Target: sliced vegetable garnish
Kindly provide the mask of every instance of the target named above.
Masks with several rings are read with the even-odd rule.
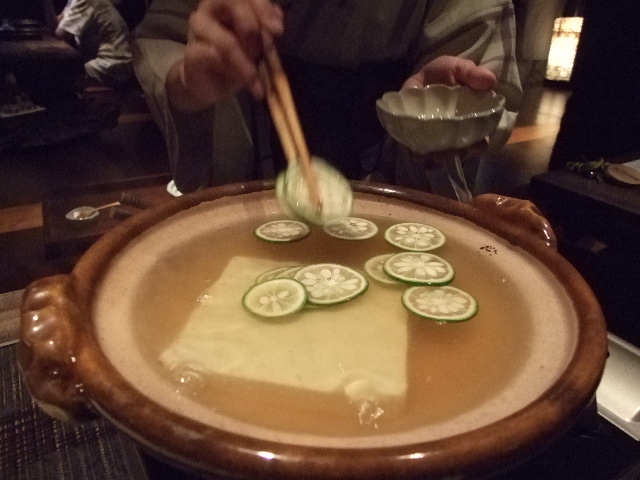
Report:
[[[260,283],[277,278],[280,273],[293,267],[288,265],[286,266],[280,266],[262,273],[256,278],[255,283]],[[299,269],[299,266],[295,267]]]
[[[455,273],[453,267],[444,259],[434,254],[423,252],[401,252],[391,256],[384,262],[383,267],[384,271],[390,276],[400,281],[411,284],[426,285],[447,285],[453,280]]]
[[[296,266],[288,267],[283,270],[278,272],[275,277],[276,278],[294,278],[295,273],[303,267],[303,265],[298,265]]]
[[[391,226],[385,232],[385,239],[391,244],[402,249],[412,251],[427,251],[432,250],[441,246],[445,243],[446,239],[445,235],[439,230],[431,226],[418,223],[400,223]]]
[[[264,317],[279,317],[291,314],[301,309],[305,304],[307,300],[307,291],[304,285],[295,280],[285,278],[268,280],[258,284],[253,285],[244,295],[242,299],[243,306],[251,313]]]
[[[354,217],[346,217],[333,220],[326,223],[323,228],[326,233],[337,238],[351,240],[359,240],[371,238],[377,234],[378,228],[376,224],[366,219]]]
[[[308,302],[312,304],[321,305],[326,305],[345,302],[354,298],[362,294],[368,287],[368,282],[365,276],[361,273],[351,268],[342,265],[330,263],[324,263],[305,266],[296,272],[294,279],[299,281],[306,287],[308,294]]]
[[[468,293],[455,287],[449,286],[434,287],[416,286],[408,288],[403,294],[402,299],[403,305],[409,310],[419,316],[439,322],[460,322],[468,320],[475,316],[478,310],[478,304],[475,298]]]
[[[391,277],[384,271],[383,266],[384,262],[390,257],[395,254],[382,254],[371,258],[365,262],[364,267],[365,271],[369,276],[375,280],[385,284],[399,284],[400,282]]]
[[[303,239],[311,233],[310,227],[306,224],[299,221],[286,219],[282,220],[277,220],[268,222],[257,227],[254,234],[259,238],[271,242],[289,242]]]
[[[297,164],[290,165],[283,176],[282,185],[275,190],[281,204],[286,205],[285,210],[289,209],[304,220],[317,224],[322,225],[333,219],[349,216],[353,201],[353,195],[351,187],[348,181],[339,171],[322,160],[314,157],[311,164],[317,181],[322,207],[319,211],[311,198],[309,189],[301,167]]]

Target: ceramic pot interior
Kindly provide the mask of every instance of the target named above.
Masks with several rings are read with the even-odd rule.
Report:
[[[111,261],[95,294],[93,319],[99,344],[111,365],[137,390],[166,410],[193,421],[242,436],[289,445],[340,448],[370,448],[393,447],[430,442],[476,430],[504,419],[532,404],[557,381],[569,364],[575,351],[580,327],[573,303],[560,281],[540,262],[528,253],[500,237],[458,217],[427,208],[418,208],[412,203],[363,194],[356,195],[353,216],[385,219],[395,222],[416,222],[436,226],[472,260],[472,268],[465,270],[459,259],[460,273],[454,282],[477,295],[481,311],[486,308],[482,284],[505,285],[505,293],[515,299],[527,313],[528,318],[513,318],[526,332],[519,348],[526,353],[517,362],[518,368],[496,390],[479,398],[450,418],[443,418],[383,434],[364,428],[361,433],[347,437],[303,431],[293,432],[253,424],[240,418],[234,418],[207,407],[195,396],[176,393],[177,388],[157,368],[157,356],[148,355],[148,348],[141,347],[136,315],[141,312],[141,300],[153,299],[154,282],[175,282],[169,289],[176,297],[185,296],[194,307],[208,280],[198,264],[215,262],[221,247],[213,240],[240,226],[250,231],[268,219],[283,218],[271,192],[258,192],[231,199],[225,198],[205,203],[183,211],[153,226],[134,239]],[[209,241],[210,256],[181,257],[185,246]],[[199,271],[200,279],[190,282],[187,272],[192,268]],[[163,318],[157,318],[157,330],[163,331]],[[381,253],[395,251],[390,246]],[[160,343],[169,341],[161,335]],[[441,328],[457,328],[444,324]],[[489,378],[494,372],[484,372]]]

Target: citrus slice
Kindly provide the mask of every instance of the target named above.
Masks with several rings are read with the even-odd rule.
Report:
[[[311,199],[310,190],[299,164],[290,165],[284,174],[281,186],[276,189],[276,194],[279,198],[280,203],[286,205],[285,209],[292,211],[301,218],[312,223],[323,225],[329,221],[334,219],[348,216],[351,211],[353,200],[353,195],[351,187],[348,181],[339,171],[322,160],[314,157],[311,164],[317,182],[322,208],[318,210]]]
[[[446,239],[443,233],[439,230],[428,225],[417,223],[400,223],[391,226],[385,232],[385,239],[391,244],[402,249],[412,251],[427,251],[435,249],[441,246],[445,243]]]
[[[268,280],[258,284],[253,285],[244,295],[242,299],[243,306],[251,313],[264,317],[279,317],[291,314],[301,309],[305,304],[307,300],[307,292],[305,286],[296,280],[284,278]]]
[[[439,322],[460,322],[468,320],[475,316],[478,310],[478,304],[475,298],[468,293],[455,287],[449,286],[433,287],[415,286],[409,288],[403,293],[402,300],[403,305],[410,311],[419,316]]]
[[[261,225],[255,229],[255,235],[259,238],[266,241],[279,243],[282,242],[289,242],[303,239],[311,233],[310,227],[306,224],[302,222],[294,220],[285,219],[283,220],[279,220],[271,221]]]
[[[359,240],[371,238],[377,234],[378,228],[376,224],[369,220],[355,217],[345,217],[328,221],[323,228],[325,232],[331,236],[342,239],[351,240]]]
[[[266,281],[278,278],[278,274],[289,269],[293,267],[288,265],[284,266],[277,267],[262,273],[256,277],[255,283],[257,284]]]
[[[383,265],[386,260],[394,254],[382,254],[371,258],[365,262],[364,267],[365,272],[372,278],[377,281],[386,284],[397,284],[401,283],[389,276],[383,269]]]
[[[444,259],[434,254],[423,252],[400,252],[391,256],[384,262],[383,267],[384,271],[390,276],[402,282],[419,285],[447,285],[453,280],[455,272],[452,266]]]
[[[365,276],[352,268],[337,264],[329,263],[307,265],[296,272],[294,279],[302,283],[306,288],[308,295],[307,301],[312,304],[321,305],[327,305],[345,302],[350,300],[362,294],[368,287],[368,282]]]
[[[295,273],[303,267],[302,265],[296,265],[298,266],[294,266],[288,267],[278,272],[274,278],[294,278]]]

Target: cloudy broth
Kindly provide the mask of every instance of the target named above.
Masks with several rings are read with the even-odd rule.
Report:
[[[456,324],[438,324],[406,312],[408,323],[407,373],[408,389],[403,404],[385,406],[385,412],[373,422],[362,425],[356,405],[351,404],[343,394],[323,394],[270,384],[234,379],[220,375],[205,377],[195,390],[181,392],[223,414],[254,424],[286,431],[344,436],[395,432],[448,420],[467,411],[502,390],[515,375],[528,356],[531,318],[519,293],[492,261],[492,256],[501,254],[489,247],[473,250],[448,236],[446,244],[433,252],[450,262],[457,273],[452,285],[471,293],[479,302],[479,313],[469,321]],[[203,235],[178,248],[157,264],[140,290],[134,310],[136,341],[152,367],[171,383],[176,379],[158,362],[158,357],[175,339],[184,326],[201,293],[219,277],[230,259],[236,256],[256,257],[300,264],[327,262],[338,263],[362,270],[366,260],[376,255],[400,251],[385,241],[383,231],[394,222],[382,217],[366,217],[378,224],[379,232],[374,238],[359,241],[335,239],[314,226],[310,236],[300,241],[284,244],[267,243],[252,234],[256,226],[277,217],[238,224],[214,235]],[[399,302],[403,286],[384,286],[371,279],[369,289],[360,297],[344,305],[325,307],[348,320],[349,308],[355,308],[355,302],[365,302],[381,288],[397,288]]]

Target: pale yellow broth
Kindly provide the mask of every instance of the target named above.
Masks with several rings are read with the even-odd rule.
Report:
[[[254,424],[291,432],[349,436],[354,435],[396,432],[447,420],[467,411],[503,390],[525,361],[530,351],[531,319],[518,292],[492,260],[491,255],[501,255],[488,245],[476,251],[464,246],[453,238],[447,238],[446,244],[433,252],[451,263],[457,273],[451,285],[471,293],[479,302],[479,312],[471,321],[454,324],[439,324],[408,313],[409,341],[407,356],[408,388],[406,398],[401,405],[393,405],[372,425],[360,425],[356,407],[341,394],[321,394],[296,390],[292,388],[215,376],[209,377],[195,393],[183,393],[223,414]],[[376,255],[401,251],[385,241],[383,231],[393,223],[387,218],[367,217],[378,225],[379,233],[373,238],[359,241],[335,239],[314,226],[310,236],[300,241],[283,244],[268,243],[256,237],[252,232],[261,223],[278,218],[272,217],[236,225],[212,236],[204,235],[172,252],[150,271],[136,301],[134,334],[143,354],[151,366],[170,382],[176,381],[158,360],[161,352],[173,341],[184,326],[200,295],[220,275],[230,258],[241,255],[295,263],[335,262],[362,270],[365,261]],[[398,288],[398,302],[404,286],[388,287],[371,280],[369,290],[351,302],[364,302],[380,288]],[[331,306],[337,316],[345,309],[339,306]]]

